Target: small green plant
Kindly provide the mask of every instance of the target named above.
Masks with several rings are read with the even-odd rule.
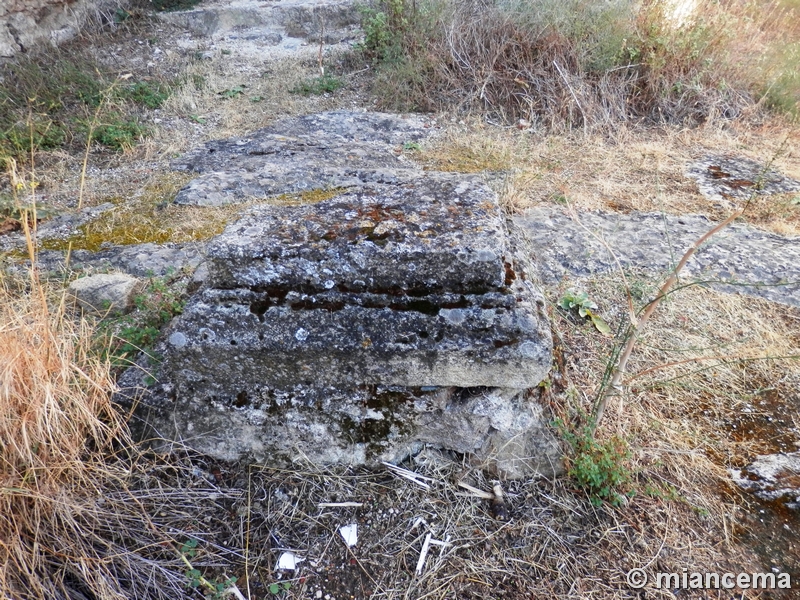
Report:
[[[556,423],[563,437],[571,447],[572,455],[569,459],[568,475],[574,479],[578,486],[586,491],[592,504],[598,506],[605,502],[609,502],[615,506],[619,505],[630,492],[626,490],[633,478],[628,465],[630,457],[630,450],[627,443],[616,435],[604,441],[597,440],[594,436],[594,428],[588,425],[581,426],[577,432],[569,430],[561,421]]]
[[[377,62],[389,62],[401,59],[403,52],[403,39],[409,24],[408,17],[408,11],[404,0],[383,0],[377,4],[377,7],[361,7],[362,26],[365,36],[361,49],[367,57]]]
[[[130,100],[151,109],[155,109],[160,108],[169,97],[170,91],[166,85],[145,81],[140,81],[129,85],[120,89],[119,97]]]
[[[328,74],[323,75],[301,83],[290,91],[290,93],[306,96],[315,95],[321,95],[327,93],[333,93],[344,86],[344,82],[339,78]]]
[[[230,99],[235,98],[243,94],[246,86],[244,85],[240,85],[233,88],[220,91],[218,95],[225,99]]]
[[[114,20],[115,24],[120,24],[126,21],[131,17],[131,13],[121,8],[117,8],[114,13]]]
[[[402,148],[406,151],[420,151],[422,147],[419,143],[415,142],[405,142]]]
[[[91,139],[111,149],[120,151],[129,149],[135,146],[137,142],[148,134],[148,129],[143,125],[134,117],[127,117],[117,113],[109,115],[99,124],[91,130]],[[85,128],[89,129],[88,124]]]
[[[197,556],[198,552],[198,539],[191,538],[182,544],[179,554],[184,563],[187,567],[185,574],[187,578],[186,586],[190,588],[195,589],[201,586],[205,587],[211,594],[206,597],[216,600],[220,600],[230,593],[231,589],[236,587],[237,577],[229,577],[221,581],[211,582],[203,576],[202,572],[193,566],[191,560]]]
[[[287,592],[291,589],[291,583],[287,582],[280,583],[282,584],[273,583],[268,586],[268,591],[274,596],[282,595]]]
[[[194,122],[200,124],[204,124],[206,123],[206,119],[198,115],[194,114],[193,114],[189,116],[189,119]]]
[[[168,278],[151,278],[144,290],[134,298],[134,310],[129,314],[104,321],[99,328],[99,333],[104,349],[103,353],[115,367],[123,367],[129,365],[141,351],[150,353],[162,328],[175,316],[182,312],[185,301],[181,290],[174,288]]]
[[[569,289],[558,301],[558,306],[567,311],[577,310],[578,315],[582,318],[586,318],[590,319],[597,330],[604,335],[611,335],[611,330],[608,324],[598,315],[592,312],[598,308],[596,304],[590,300],[586,292],[576,292]]]

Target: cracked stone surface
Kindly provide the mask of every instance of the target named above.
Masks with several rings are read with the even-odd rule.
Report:
[[[599,211],[580,213],[581,226],[562,209],[542,206],[532,209],[514,219],[515,223],[529,235],[543,281],[554,283],[566,276],[583,277],[612,271],[618,268],[610,252],[609,247],[623,268],[636,268],[655,275],[665,274],[676,264],[690,245],[716,224],[701,215],[672,216],[655,213],[632,213],[624,215]],[[785,237],[761,231],[742,224],[733,224],[710,239],[689,262],[683,272],[685,277],[707,282],[716,289],[752,295],[800,307],[800,238]]]
[[[753,194],[762,195],[800,191],[800,182],[785,176],[761,163],[741,157],[711,155],[703,158],[689,165],[686,172],[687,176],[697,181],[700,192],[711,200],[745,200]]]
[[[423,173],[419,168],[405,159],[401,152],[403,144],[419,140],[431,133],[427,121],[419,117],[404,118],[389,114],[336,111],[280,121],[245,138],[212,141],[174,161],[173,168],[195,172],[201,174],[181,190],[174,201],[179,204],[218,205],[241,202],[251,199],[313,190],[356,187],[366,183],[392,184],[412,182]]]
[[[494,193],[477,179],[454,175],[420,175],[411,185],[367,185],[319,204],[295,207],[262,206],[253,210],[210,243],[208,250],[212,284],[219,288],[246,287],[256,289],[275,288],[308,292],[340,291],[375,292],[396,290],[413,295],[443,292],[472,294],[501,288],[505,279],[507,246],[505,224]]]

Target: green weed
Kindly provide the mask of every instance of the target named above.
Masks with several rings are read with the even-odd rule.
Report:
[[[568,475],[573,478],[578,486],[586,491],[592,504],[600,506],[603,502],[609,502],[613,505],[618,505],[632,492],[628,489],[632,480],[632,474],[628,464],[631,456],[628,444],[616,435],[607,440],[601,442],[594,437],[594,428],[588,425],[581,426],[577,431],[569,430],[560,420],[557,425],[565,441],[571,446],[572,454],[568,460]]]
[[[332,93],[338,90],[344,86],[343,79],[327,74],[301,83],[296,87],[290,90],[290,93],[306,96],[315,95],[321,95],[327,93]]]
[[[274,596],[283,595],[291,589],[291,583],[287,582],[280,583],[282,584],[273,583],[268,586],[268,591]]]
[[[169,98],[170,90],[168,86],[157,83],[145,81],[140,81],[121,88],[119,95],[122,98],[131,100],[150,109],[156,109],[161,107],[165,101]]]
[[[154,109],[161,107],[171,93],[171,86],[165,83],[146,80],[126,83],[115,74],[107,73],[91,60],[65,51],[55,50],[55,57],[47,62],[26,57],[15,60],[0,89],[0,153],[20,161],[41,150],[50,150],[66,147],[85,147],[90,128],[87,123],[97,118],[105,122],[100,129],[92,134],[92,139],[114,150],[123,150],[136,144],[149,131],[138,123],[136,115],[140,107]]]
[[[103,348],[101,354],[110,360],[113,367],[127,367],[141,351],[150,354],[162,328],[176,316],[182,312],[185,301],[183,290],[178,287],[168,278],[151,278],[145,288],[134,300],[134,310],[128,314],[104,320],[98,329],[98,342]]]
[[[102,122],[93,128],[91,132],[91,139],[111,149],[120,151],[127,150],[135,146],[139,140],[148,135],[149,129],[143,125],[134,117],[127,117],[118,113],[113,113],[105,117]]]
[[[233,88],[223,90],[219,92],[218,91],[218,95],[224,99],[230,99],[235,98],[243,94],[246,87],[245,85],[240,85]]]
[[[598,307],[594,302],[590,300],[586,292],[575,292],[569,289],[558,301],[558,306],[567,311],[577,310],[578,315],[582,318],[588,318],[599,332],[605,335],[611,335],[611,330],[608,324],[598,315],[594,312]]]
[[[199,541],[193,537],[183,543],[179,552],[180,556],[187,568],[185,574],[187,578],[186,587],[194,589],[204,586],[209,593],[205,596],[214,600],[220,600],[230,594],[230,590],[235,587],[238,577],[230,577],[226,578],[222,581],[210,581],[203,576],[202,572],[192,565],[191,560],[197,556]]]

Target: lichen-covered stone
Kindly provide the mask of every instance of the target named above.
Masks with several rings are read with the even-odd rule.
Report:
[[[310,293],[334,290],[355,292],[400,293],[415,295],[442,292],[473,294],[502,289],[505,283],[509,266],[504,219],[493,192],[475,178],[452,175],[420,175],[413,184],[396,186],[370,185],[315,205],[291,207],[260,206],[227,228],[208,248],[212,285],[221,288],[244,287],[261,290],[273,289],[277,295],[292,290]]]
[[[184,167],[204,174],[183,190],[182,203],[211,203],[213,192],[235,198],[254,193],[297,191],[299,185],[348,187],[315,204],[256,206],[209,244],[199,289],[165,333],[157,351],[164,359],[157,372],[158,381],[138,403],[149,434],[187,440],[200,451],[228,460],[246,456],[272,464],[292,463],[300,456],[322,464],[371,464],[401,460],[428,445],[464,453],[506,478],[556,473],[561,467],[558,446],[541,408],[526,391],[540,383],[550,368],[552,341],[543,298],[529,276],[534,271],[517,231],[511,231],[495,194],[475,176],[424,172],[400,160],[391,144],[413,140],[426,133],[421,121],[380,114],[337,112],[285,121],[245,139],[214,142],[180,160]],[[132,372],[123,377],[122,388],[135,388],[143,377]],[[320,173],[340,178],[321,182]]]
[[[693,162],[687,167],[686,175],[696,181],[701,194],[713,200],[745,200],[754,195],[764,196],[773,194],[800,191],[800,182],[788,177],[765,165],[743,157],[710,155]]]
[[[118,273],[116,274],[98,274],[78,279],[70,283],[68,290],[70,294],[75,300],[78,307],[85,311],[101,315],[110,314],[123,314],[132,309],[135,295],[144,287],[138,279],[126,274]]]
[[[580,216],[580,224],[559,207],[540,206],[532,209],[514,219],[516,225],[526,232],[531,241],[541,275],[546,282],[557,282],[566,275],[582,277],[613,271],[621,266],[657,275],[669,272],[688,248],[705,233],[714,227],[715,223],[700,215],[673,216],[656,213],[632,213],[625,215],[600,211],[583,212]],[[741,293],[800,307],[800,238],[782,236],[758,230],[745,224],[734,223],[713,237],[699,249],[685,267],[682,276],[694,278],[723,291]]]
[[[211,399],[201,400],[181,393],[148,416],[141,437],[191,440],[191,445],[199,451],[223,460],[236,460],[246,456],[258,462],[287,467],[300,460],[309,460],[316,464],[378,465],[382,461],[397,463],[418,452],[426,445],[453,450],[470,456],[475,465],[484,467],[503,478],[520,478],[535,475],[551,476],[562,470],[561,451],[558,443],[548,428],[548,419],[541,406],[523,390],[507,388],[484,388],[365,386],[343,390],[338,388],[299,385],[287,390],[268,390],[256,401],[241,398],[228,401]]]
[[[290,295],[275,304],[265,295],[237,290],[233,292],[205,291],[191,302],[170,329],[168,357],[171,380],[179,382],[183,391],[197,397],[259,397],[262,387],[286,387],[298,383],[329,385],[342,387],[369,384],[416,386],[503,386],[523,388],[535,386],[543,379],[550,367],[550,338],[541,298],[525,282],[519,282],[510,295],[456,295],[441,297],[393,297],[380,295],[322,294],[316,298],[300,294]]]

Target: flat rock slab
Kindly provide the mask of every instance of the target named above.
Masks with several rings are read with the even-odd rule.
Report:
[[[73,269],[118,270],[140,278],[161,277],[185,269],[194,269],[200,265],[204,256],[204,244],[199,242],[180,244],[158,244],[150,243],[122,246],[114,246],[95,252],[84,250],[75,250],[70,255],[69,267]],[[65,268],[65,259],[64,252],[43,250],[37,256],[37,262],[44,271],[57,272]]]
[[[673,216],[654,213],[629,213],[585,212],[580,214],[580,225],[561,208],[542,206],[530,210],[513,221],[527,233],[533,245],[543,279],[552,284],[567,276],[585,277],[615,270],[619,267],[609,252],[610,248],[623,268],[635,268],[659,276],[671,270],[694,241],[714,227],[715,223],[700,215]],[[717,289],[751,295],[800,307],[800,238],[789,238],[757,230],[746,225],[733,224],[710,239],[687,264],[683,275],[708,283]]]
[[[202,205],[219,205],[266,197],[314,190],[356,187],[366,183],[380,183],[393,184],[411,181],[422,171],[404,158],[401,151],[404,144],[422,139],[430,134],[432,129],[427,121],[417,117],[404,118],[388,114],[335,111],[293,119],[282,120],[245,138],[235,138],[210,142],[174,161],[173,168],[192,171],[202,174],[178,193],[174,202],[179,204]]]
[[[501,289],[510,273],[505,222],[494,193],[476,178],[444,174],[428,175],[420,174],[414,182],[399,186],[371,185],[314,205],[291,207],[260,206],[252,211],[210,243],[208,250],[211,285],[221,288],[243,287],[260,290],[271,289],[276,296],[292,290],[308,293],[335,290],[350,292],[401,293],[414,295],[444,292],[478,294]]]
[[[742,157],[710,155],[690,164],[686,172],[687,176],[697,181],[700,192],[706,197],[716,200],[745,200],[753,195],[768,195],[800,191],[800,182],[784,175],[758,162]]]

